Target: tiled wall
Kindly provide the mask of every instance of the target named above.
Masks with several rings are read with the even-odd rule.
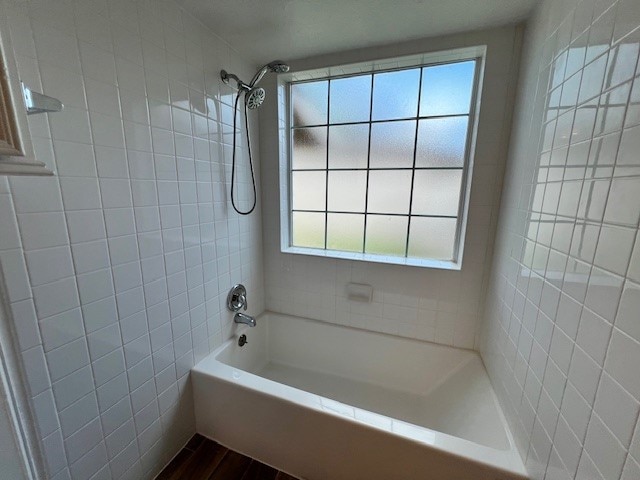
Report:
[[[462,271],[452,271],[361,262],[280,253],[280,218],[278,164],[278,123],[276,98],[268,97],[260,112],[261,156],[263,160],[265,277],[266,305],[269,310],[382,332],[468,348],[474,347],[489,268],[509,133],[512,107],[511,96],[515,87],[519,49],[519,30],[513,26],[487,31],[437,38],[325,56],[291,63],[292,72],[469,46],[487,45],[487,58],[471,192],[470,209]],[[349,302],[345,289],[348,282],[371,284],[374,289],[373,303]],[[275,81],[271,77],[271,88],[275,88]]]
[[[230,143],[233,117],[230,90],[219,83],[219,70],[224,67],[248,79],[254,72],[222,39],[218,38],[169,0],[2,0],[0,14],[8,17],[20,76],[30,87],[64,101],[65,112],[28,118],[37,157],[56,171],[57,176],[0,178],[0,263],[6,282],[12,319],[50,479],[151,479],[195,430],[188,377],[189,368],[232,332],[231,316],[223,306],[229,286],[241,281],[249,288],[250,313],[260,313],[263,308],[261,213],[243,218],[229,211]],[[240,191],[246,205],[251,191],[244,171]]]
[[[528,24],[514,125],[483,332],[482,355],[515,434],[532,479],[627,480],[640,478],[640,428],[637,424],[640,401],[640,240],[637,234],[640,215],[640,79],[637,67],[640,38],[640,3],[636,0],[551,0],[543,1]]]

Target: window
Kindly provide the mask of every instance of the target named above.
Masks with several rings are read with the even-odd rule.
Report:
[[[459,268],[460,247],[469,173],[479,58],[474,57],[453,61],[426,62],[415,66],[292,81],[288,82],[289,94],[288,228],[283,237],[283,251],[394,263]]]

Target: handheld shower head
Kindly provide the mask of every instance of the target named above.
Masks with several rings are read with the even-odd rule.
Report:
[[[267,64],[262,67],[258,71],[254,76],[249,85],[252,89],[268,72],[279,73],[284,73],[289,71],[290,67],[285,63],[281,61],[276,60],[271,62]]]
[[[244,83],[235,75],[223,70],[220,72],[222,81],[228,85],[232,79],[236,82],[237,93],[234,104],[233,127],[233,138],[231,184],[231,192],[230,194],[232,206],[236,212],[242,215],[248,215],[254,210],[257,202],[256,186],[251,151],[251,142],[249,132],[249,124],[246,111],[256,109],[261,106],[264,101],[266,93],[264,89],[260,87],[256,87],[257,83],[269,72],[278,73],[288,72],[290,67],[282,61],[274,61],[262,66],[254,76],[249,84]],[[240,210],[236,203],[234,191],[235,191],[236,147],[236,128],[238,104],[243,93],[245,97],[245,126],[247,141],[247,150],[253,190],[253,205],[247,210]]]
[[[265,99],[266,94],[264,88],[258,87],[253,89],[246,93],[245,98],[245,102],[248,109],[256,109],[261,106]]]

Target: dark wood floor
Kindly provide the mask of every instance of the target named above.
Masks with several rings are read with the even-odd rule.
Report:
[[[196,434],[188,443],[157,477],[156,480],[297,480],[291,476],[227,448],[200,435]]]

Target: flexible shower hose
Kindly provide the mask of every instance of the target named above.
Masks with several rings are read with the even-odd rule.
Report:
[[[249,132],[249,125],[247,107],[246,102],[244,106],[245,122],[245,128],[247,139],[247,146],[253,191],[253,206],[247,211],[241,211],[236,205],[234,196],[236,161],[236,128],[238,104],[240,97],[240,92],[238,92],[234,105],[233,136],[232,170],[231,187],[231,202],[234,209],[239,215],[248,215],[254,211],[257,202],[257,198],[255,178],[251,150],[251,144]]]

